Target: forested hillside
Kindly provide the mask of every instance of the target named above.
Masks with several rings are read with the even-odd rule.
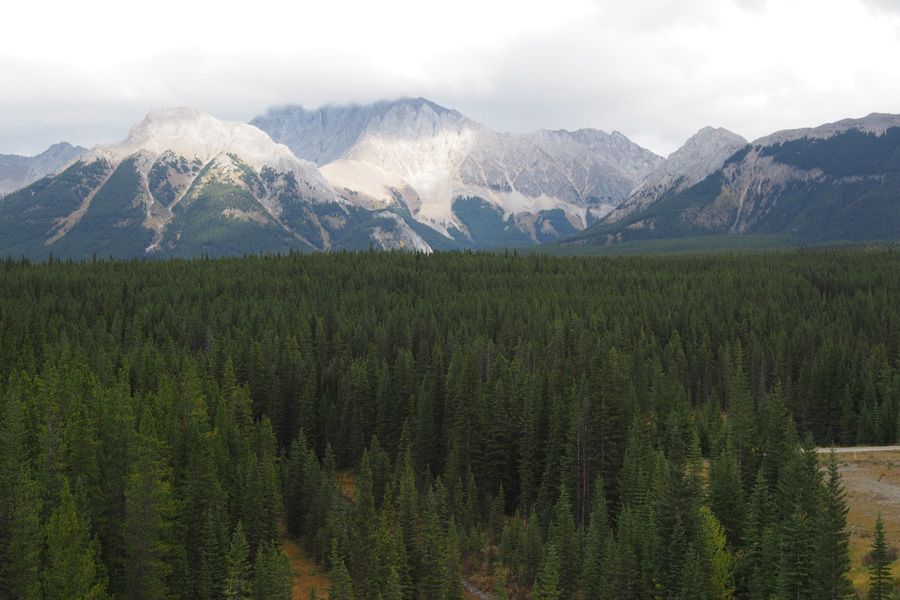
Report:
[[[12,598],[284,598],[290,595],[289,567],[276,546],[279,523],[332,572],[333,588],[318,593],[336,599],[459,599],[461,573],[495,577],[498,598],[749,598],[838,598],[849,594],[845,501],[835,465],[820,473],[814,444],[895,443],[900,403],[900,255],[888,248],[722,255],[574,258],[438,252],[433,255],[367,252],[183,261],[0,263],[0,596]],[[357,479],[352,499],[339,485],[337,473],[350,471]]]

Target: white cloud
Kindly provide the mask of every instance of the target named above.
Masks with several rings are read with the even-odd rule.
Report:
[[[252,11],[229,11],[215,4],[160,0],[150,6],[91,0],[87,4],[15,3],[4,18],[11,24],[0,40],[0,153],[35,153],[62,139],[85,145],[125,137],[129,126],[160,106],[189,105],[226,119],[250,119],[272,105],[298,103],[312,108],[325,103],[367,102],[404,96],[425,96],[497,129],[518,130],[593,127],[620,132],[664,155],[705,125],[724,126],[751,139],[781,128],[807,126],[872,112],[900,112],[900,79],[895,57],[900,56],[900,11],[892,0],[559,0],[553,1],[465,0],[439,5],[407,0],[284,3],[279,0],[259,0]]]

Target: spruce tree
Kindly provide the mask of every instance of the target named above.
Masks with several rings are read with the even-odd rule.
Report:
[[[584,555],[581,573],[581,588],[586,598],[601,598],[604,590],[609,566],[606,551],[606,543],[610,533],[610,527],[605,494],[601,477],[598,476],[594,485],[593,498],[593,506],[591,511],[590,520],[584,543]]]
[[[46,526],[45,533],[47,542],[44,575],[44,599],[49,600],[97,600],[106,598],[106,582],[98,576],[96,544],[89,538],[89,526],[78,514],[67,480],[63,479],[59,504],[52,514]]]
[[[228,556],[228,572],[224,589],[225,597],[230,600],[248,599],[252,597],[252,577],[249,559],[250,548],[243,530],[243,524],[239,521],[233,533]]]
[[[273,545],[269,545],[266,549],[262,545],[258,548],[253,570],[253,578],[252,587],[254,600],[292,600],[293,577],[289,560],[286,554]]]
[[[892,579],[890,567],[890,561],[887,552],[883,520],[879,511],[875,524],[872,547],[869,554],[871,561],[869,568],[869,581],[870,585],[867,600],[884,600],[890,597],[892,590]]]
[[[847,514],[849,510],[837,463],[836,454],[832,448],[827,461],[824,502],[820,532],[819,551],[820,580],[823,585],[827,599],[832,600],[848,597],[853,594],[853,587],[847,574],[850,569],[849,541],[850,533],[847,527]]]
[[[171,524],[174,508],[168,474],[159,455],[161,451],[157,440],[148,436],[141,440],[135,465],[125,484],[126,517],[123,526],[126,590],[131,599],[162,599],[168,596],[167,576],[171,570],[169,556],[172,540]]]
[[[352,582],[350,575],[347,569],[343,558],[338,555],[337,550],[337,546],[333,542],[331,556],[332,569],[331,578],[331,586],[328,593],[328,600],[355,600]]]
[[[729,542],[736,548],[742,548],[744,541],[744,533],[747,511],[743,486],[737,460],[729,435],[718,456],[710,463],[709,474],[708,502],[711,509],[724,528]]]
[[[502,562],[498,562],[495,571],[495,575],[494,596],[496,600],[509,600],[506,585],[506,572]]]
[[[24,600],[37,600],[41,599],[41,552],[43,545],[43,533],[40,515],[43,505],[38,486],[27,466],[21,471],[16,485],[12,490],[11,520],[8,532],[7,548],[0,569],[0,579],[5,585],[5,592],[9,597]]]
[[[540,573],[535,583],[533,598],[535,600],[560,600],[565,597],[563,591],[560,579],[560,558],[555,545],[550,544],[547,549],[545,559]]]

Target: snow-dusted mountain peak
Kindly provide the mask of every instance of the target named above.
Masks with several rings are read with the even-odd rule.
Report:
[[[190,160],[198,159],[205,164],[220,154],[231,153],[238,155],[242,161],[258,169],[265,165],[285,171],[290,171],[306,167],[303,161],[296,158],[287,147],[273,141],[266,133],[255,127],[242,122],[223,121],[194,109],[185,107],[152,110],[141,122],[132,127],[127,137],[121,141],[96,147],[86,156],[86,160],[103,157],[116,161],[143,150],[154,157],[161,155],[167,151]]]

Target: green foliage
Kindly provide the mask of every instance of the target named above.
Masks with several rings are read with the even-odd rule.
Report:
[[[883,521],[880,512],[875,524],[872,547],[870,552],[871,560],[869,567],[869,587],[868,600],[882,600],[890,597],[893,585],[890,569],[891,561],[888,557]]]
[[[900,128],[890,128],[882,135],[853,129],[825,138],[802,138],[760,148],[760,156],[771,156],[775,161],[805,170],[820,169],[828,176],[839,178],[855,176],[878,175],[900,165]]]
[[[187,194],[190,198],[182,201],[173,219],[168,225],[160,245],[161,253],[165,255],[184,257],[209,256],[213,257],[237,255],[254,252],[288,253],[292,248],[301,244],[292,235],[284,230],[271,216],[264,212],[253,196],[242,188],[222,183],[208,182],[199,189]],[[227,210],[243,211],[251,217],[228,216]]]
[[[45,533],[47,542],[46,551],[46,564],[43,578],[44,598],[51,600],[58,599],[93,600],[107,598],[106,583],[99,575],[97,561],[98,557],[96,543],[89,538],[89,524],[79,515],[67,483],[62,489],[58,507],[52,512],[46,526]]]
[[[252,597],[252,581],[251,568],[249,560],[250,547],[245,536],[241,522],[238,522],[237,526],[233,532],[228,557],[228,570],[224,593],[226,599],[248,599]]]
[[[3,250],[6,254],[16,256],[23,254],[38,257],[46,257],[49,250],[43,244],[58,231],[64,218],[76,211],[89,196],[102,182],[110,167],[104,160],[97,160],[90,164],[77,161],[60,174],[42,179],[32,185],[3,197],[0,203],[0,238],[3,242]]]
[[[459,598],[461,572],[503,573],[510,597],[537,582],[538,597],[678,598],[846,597],[846,503],[834,465],[823,476],[809,439],[818,444],[890,439],[897,434],[900,320],[891,291],[900,287],[900,270],[892,248],[747,254],[600,258],[441,252],[430,255],[362,252],[190,261],[3,262],[0,276],[0,596],[33,597],[65,582],[71,595],[193,598],[280,597],[288,579],[277,545],[282,514],[287,532],[333,572],[332,598]],[[709,479],[700,476],[703,457],[709,460]],[[339,484],[355,472],[355,487]]]
[[[453,212],[466,229],[468,234],[461,234],[453,237],[458,241],[477,249],[492,247],[513,247],[530,245],[535,242],[526,234],[517,228],[515,221],[511,215],[505,219],[499,208],[478,197],[458,197],[453,202]]]
[[[535,234],[539,243],[545,243],[576,234],[578,231],[567,218],[564,210],[562,208],[539,212],[534,224]]]
[[[86,257],[92,254],[128,258],[143,256],[145,249],[153,240],[153,231],[143,226],[147,211],[141,201],[141,177],[132,158],[122,162],[93,197],[87,210],[69,232],[49,246],[51,251],[62,257]]]

